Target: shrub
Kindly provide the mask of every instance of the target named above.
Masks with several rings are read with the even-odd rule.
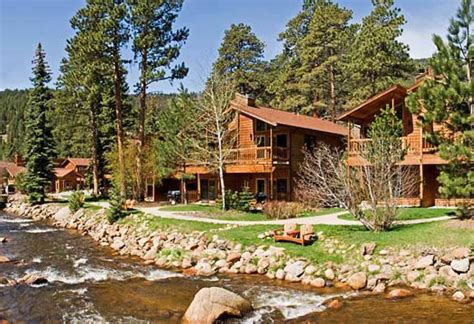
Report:
[[[73,192],[68,201],[68,206],[70,211],[73,213],[77,212],[78,210],[84,206],[85,196],[83,192],[79,191],[74,191],[76,192]]]
[[[23,172],[24,173],[19,173],[15,178],[15,190],[21,193],[26,193],[26,188],[25,173]]]
[[[304,211],[304,205],[300,203],[295,202],[277,201],[270,201],[265,204],[263,208],[263,212],[267,218],[272,219],[285,219],[294,218]]]
[[[107,211],[106,215],[108,220],[110,224],[112,224],[122,218],[125,217],[126,213],[124,211],[125,200],[115,188],[114,188],[111,193],[110,205]]]
[[[237,205],[235,209],[247,212],[251,210],[252,206],[252,201],[254,200],[254,196],[250,191],[248,186],[243,186],[242,191],[238,192],[237,197],[238,195],[238,201]]]

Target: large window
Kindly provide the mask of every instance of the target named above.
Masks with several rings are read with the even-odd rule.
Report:
[[[258,120],[256,120],[256,131],[263,131],[267,130],[267,124],[265,122]]]
[[[285,148],[287,148],[288,143],[287,138],[287,134],[278,134],[280,135],[276,135],[276,147]]]

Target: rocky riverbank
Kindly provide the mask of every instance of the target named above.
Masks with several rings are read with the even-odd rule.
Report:
[[[467,247],[455,247],[447,249],[417,248],[400,250],[390,249],[378,249],[374,243],[368,242],[358,246],[354,244],[349,246],[330,237],[325,237],[324,233],[318,233],[318,243],[334,253],[344,255],[345,264],[326,263],[322,264],[312,264],[305,259],[295,259],[287,255],[284,249],[270,245],[265,233],[261,233],[262,245],[245,247],[240,244],[220,239],[218,229],[211,232],[182,233],[175,230],[152,229],[149,225],[149,220],[153,217],[139,214],[128,216],[125,220],[112,225],[107,222],[104,209],[96,210],[80,210],[72,215],[65,204],[48,204],[32,206],[25,204],[22,196],[13,196],[4,211],[23,217],[39,220],[48,220],[58,227],[76,229],[84,235],[89,235],[101,245],[108,246],[124,255],[134,255],[143,259],[146,264],[155,264],[159,267],[181,269],[185,274],[192,275],[209,276],[218,273],[235,273],[264,275],[270,278],[309,285],[319,288],[330,286],[358,290],[373,294],[380,294],[388,298],[399,298],[413,294],[414,289],[447,294],[457,301],[474,303],[474,258],[473,251]]]

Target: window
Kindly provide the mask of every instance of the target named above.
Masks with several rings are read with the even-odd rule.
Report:
[[[280,135],[276,135],[276,145],[277,147],[286,148],[287,146],[287,134],[278,134]]]
[[[310,151],[313,151],[316,146],[317,141],[316,140],[316,136],[312,135],[305,135],[304,140],[304,147]]]
[[[278,194],[286,194],[287,192],[288,187],[288,183],[287,179],[277,179],[276,184],[277,195]]]
[[[263,131],[267,130],[267,124],[265,122],[258,120],[256,120],[256,131]]]
[[[263,135],[259,135],[255,137],[255,143],[257,147],[264,147],[265,145],[265,136]]]

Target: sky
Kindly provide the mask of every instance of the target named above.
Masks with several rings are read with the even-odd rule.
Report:
[[[264,58],[271,59],[281,51],[282,45],[278,40],[278,34],[285,29],[287,22],[297,14],[301,8],[302,0],[185,0],[182,10],[176,22],[177,27],[186,26],[190,31],[190,35],[182,50],[179,60],[184,62],[189,68],[189,74],[185,79],[172,82],[166,81],[154,84],[150,87],[150,91],[175,92],[181,83],[193,92],[201,89],[215,59],[225,31],[232,23],[244,23],[250,25],[255,33],[266,45]],[[58,77],[60,61],[65,55],[66,40],[74,35],[68,20],[84,5],[85,0],[0,0],[0,89],[21,89],[30,87],[31,63],[36,45],[41,42],[46,52],[47,58],[53,74],[53,82]],[[407,21],[401,41],[409,45],[412,58],[428,58],[435,50],[432,41],[432,34],[445,35],[450,17],[454,16],[460,0],[395,0],[396,7],[400,7]],[[360,22],[363,17],[369,14],[372,8],[371,0],[333,0],[341,5],[352,10],[354,22]],[[136,64],[132,64],[128,66],[129,72],[127,78],[132,91],[137,80],[138,72]],[[129,59],[133,57],[129,47],[124,52],[124,56]]]

